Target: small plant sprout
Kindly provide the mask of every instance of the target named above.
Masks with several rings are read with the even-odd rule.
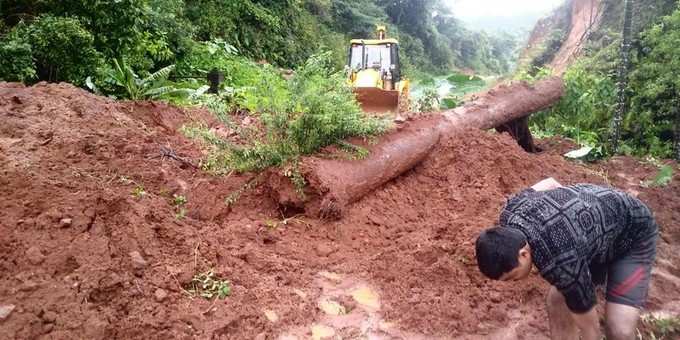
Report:
[[[175,218],[178,219],[183,219],[186,215],[187,210],[184,206],[188,203],[187,198],[183,195],[181,195],[173,194],[172,204],[175,208],[176,213],[175,214]]]
[[[122,175],[119,178],[119,182],[123,184],[131,184],[134,182],[126,176]]]
[[[179,207],[184,206],[187,202],[187,198],[183,195],[181,195],[173,194],[173,204],[175,207]]]
[[[182,207],[183,208],[179,208],[178,210],[175,214],[175,218],[179,220],[179,219],[183,219],[186,215],[186,209]]]
[[[651,313],[642,316],[641,320],[642,328],[649,334],[642,334],[638,328],[638,339],[656,339],[654,340],[676,339],[680,334],[680,317],[666,314],[664,313]]]
[[[213,270],[208,270],[210,271],[195,274],[188,286],[186,291],[190,296],[195,297],[199,296],[208,299],[216,298],[217,299],[224,299],[231,294],[231,286],[229,281],[221,278],[217,277]]]
[[[140,199],[146,195],[147,194],[143,186],[139,185],[137,185],[132,191],[133,198],[134,197]]]

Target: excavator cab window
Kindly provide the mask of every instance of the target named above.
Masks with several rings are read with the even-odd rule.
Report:
[[[360,70],[372,68],[384,72],[390,71],[393,60],[392,56],[394,44],[365,45],[367,44],[353,44],[350,49],[349,56],[350,57],[349,64],[350,68],[357,71]]]

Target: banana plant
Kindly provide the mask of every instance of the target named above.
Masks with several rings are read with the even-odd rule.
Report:
[[[114,68],[108,74],[109,82],[116,86],[121,87],[124,91],[124,96],[131,100],[154,99],[169,95],[191,95],[194,91],[193,89],[177,88],[170,85],[166,85],[168,77],[174,69],[176,65],[171,65],[163,68],[155,72],[144,78],[140,78],[131,67],[126,64],[124,60],[113,59]]]

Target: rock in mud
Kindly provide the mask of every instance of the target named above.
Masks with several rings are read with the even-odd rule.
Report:
[[[333,253],[334,251],[334,249],[329,245],[325,243],[320,243],[316,248],[317,254],[322,257],[326,257]]]
[[[311,327],[312,337],[313,340],[318,340],[327,339],[331,338],[335,336],[335,330],[332,328],[324,325],[318,324]]]
[[[48,311],[43,314],[42,318],[45,323],[55,323],[56,319],[57,319],[57,314],[54,312],[52,311]]]
[[[72,219],[70,218],[62,218],[59,223],[60,227],[63,228],[67,228],[71,226],[72,224]]]
[[[13,311],[16,307],[15,305],[10,304],[8,305],[0,305],[0,321],[5,320]]]
[[[31,246],[26,252],[26,256],[29,262],[34,265],[38,265],[42,263],[44,261],[45,257],[37,246]]]
[[[166,291],[160,288],[157,288],[154,293],[154,297],[157,302],[161,302],[165,300],[167,298],[168,294]]]
[[[147,267],[148,263],[142,256],[139,251],[133,251],[128,254],[131,258],[132,264],[134,269],[139,269],[137,270],[143,269]]]
[[[271,310],[264,310],[264,314],[267,319],[271,322],[274,323],[278,322],[279,318],[278,314],[275,311]]]

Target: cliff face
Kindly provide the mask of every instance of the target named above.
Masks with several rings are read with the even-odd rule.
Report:
[[[603,0],[568,0],[547,17],[539,20],[532,32],[525,48],[520,57],[520,65],[526,66],[539,59],[538,65],[550,67],[558,75],[563,73],[567,67],[580,53],[584,43],[592,32],[597,29],[601,21],[603,10]]]
[[[601,50],[614,44],[619,45],[623,19],[623,0],[566,0],[564,4],[546,17],[538,21],[532,32],[525,48],[520,55],[519,66],[525,68],[530,65],[537,66],[545,66],[551,68],[555,74],[560,75],[565,72],[566,68],[587,50],[594,54]],[[641,32],[657,21],[661,16],[670,14],[677,5],[676,0],[636,0],[634,9],[633,28],[635,32]]]
[[[604,5],[602,0],[573,0],[571,3],[571,20],[568,34],[561,47],[550,63],[549,65],[557,74],[562,74],[573,60],[580,55],[585,41],[589,38],[590,34],[596,30],[601,22]]]

